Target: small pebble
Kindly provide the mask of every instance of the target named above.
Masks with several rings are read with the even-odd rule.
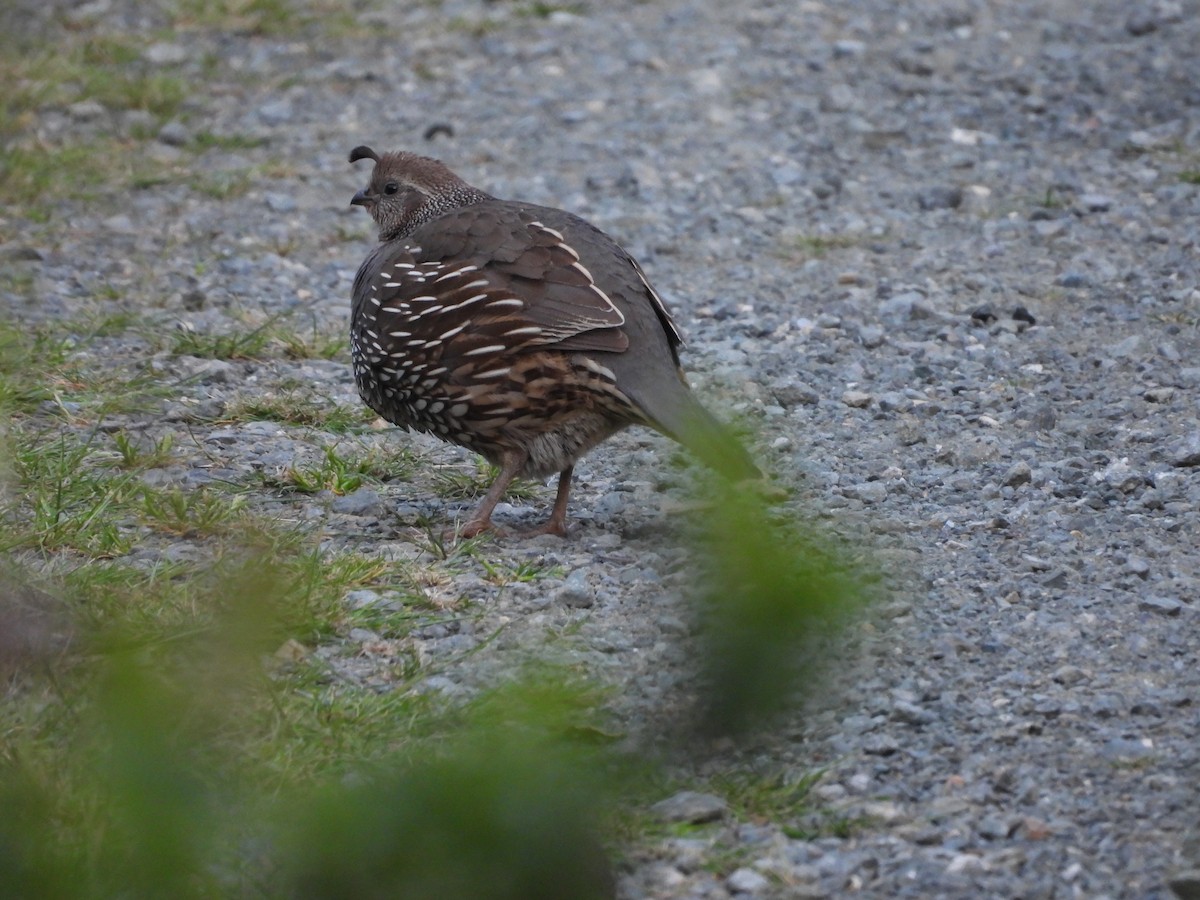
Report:
[[[1181,468],[1187,468],[1200,466],[1200,432],[1194,432],[1185,439],[1175,444],[1169,451],[1170,465]]]
[[[187,128],[180,122],[175,121],[164,124],[158,133],[157,138],[162,143],[173,146],[184,146],[190,141],[191,136]]]
[[[1152,33],[1157,30],[1158,24],[1152,13],[1146,9],[1137,9],[1126,19],[1125,27],[1129,34],[1140,37]]]
[[[918,204],[922,210],[957,209],[962,205],[964,195],[961,188],[954,186],[939,185],[926,188],[919,192],[917,196]]]
[[[1184,608],[1184,604],[1175,598],[1156,596],[1145,596],[1138,599],[1138,608],[1144,611],[1170,617],[1175,617],[1180,615]]]
[[[757,894],[769,888],[771,883],[769,879],[761,873],[753,869],[743,867],[737,869],[726,878],[726,886],[736,894]]]
[[[352,493],[335,498],[330,504],[330,508],[333,513],[357,516],[366,516],[377,515],[382,509],[382,501],[380,495],[374,490],[367,488],[360,488]]]
[[[1002,484],[1009,487],[1017,487],[1021,485],[1027,484],[1032,481],[1032,470],[1028,463],[1024,461],[1019,461],[1011,466],[1002,479]]]
[[[684,791],[656,803],[649,810],[662,821],[698,824],[715,821],[724,817],[728,808],[726,801],[718,796],[692,791]]]
[[[971,311],[970,318],[974,321],[985,325],[996,321],[997,317],[991,304],[982,304]]]

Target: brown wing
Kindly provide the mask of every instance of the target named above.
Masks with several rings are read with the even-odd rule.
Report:
[[[556,349],[621,352],[629,347],[624,315],[604,292],[561,233],[537,220],[536,210],[500,202],[482,203],[455,210],[413,233],[405,252],[409,258],[394,255],[392,268],[381,272],[377,294],[383,311],[393,307],[403,316],[415,315],[419,308],[432,317],[450,313],[465,318],[462,340],[487,345],[552,346]]]

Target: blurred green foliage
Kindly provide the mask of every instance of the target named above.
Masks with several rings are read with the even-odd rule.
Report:
[[[696,723],[702,733],[715,737],[744,737],[773,722],[780,713],[796,708],[802,689],[817,689],[823,666],[836,664],[837,637],[843,626],[864,607],[878,577],[861,563],[851,564],[849,547],[840,547],[813,525],[802,531],[796,523],[773,516],[761,498],[745,490],[717,484],[709,485],[710,508],[702,519],[698,543],[697,612],[703,646]]]
[[[385,764],[361,781],[324,786],[314,804],[298,809],[286,839],[286,880],[292,895],[313,898],[467,898],[587,900],[612,896],[614,886],[602,834],[604,798],[618,789],[615,771],[596,747],[580,740],[571,726],[581,693],[536,679],[525,679],[506,686],[473,706],[460,726],[439,745],[403,763]]]
[[[457,898],[600,898],[613,896],[614,811],[645,799],[645,760],[617,749],[599,688],[585,676],[546,667],[512,674],[508,681],[464,704],[396,709],[409,714],[381,732],[382,745],[344,743],[321,766],[295,765],[296,744],[339,742],[334,717],[307,722],[303,735],[277,743],[262,734],[289,726],[277,708],[294,690],[321,690],[319,683],[299,680],[271,652],[294,635],[312,640],[287,546],[263,544],[226,558],[188,588],[193,618],[171,616],[158,634],[131,611],[80,633],[69,657],[26,654],[0,711],[0,809],[0,881],[7,896],[30,898],[152,897]],[[759,499],[732,491],[713,495],[699,522],[701,668],[695,721],[707,736],[745,737],[794,707],[835,629],[865,596],[857,575],[828,550],[786,539]],[[786,796],[766,782],[762,790],[795,811],[808,787],[787,786]],[[673,759],[709,744],[679,732]],[[662,745],[658,735],[628,735],[622,746]],[[58,601],[48,592],[37,597],[78,609],[85,596]],[[11,598],[12,578],[0,587],[0,611]],[[335,716],[338,700],[327,693],[321,703]]]

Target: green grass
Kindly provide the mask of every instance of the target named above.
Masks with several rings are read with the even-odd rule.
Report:
[[[562,577],[565,573],[559,568],[548,567],[538,562],[524,561],[513,563],[500,563],[491,561],[482,551],[473,554],[486,573],[487,580],[500,585],[515,583],[529,583],[545,577],[557,576]]]
[[[0,69],[8,77],[13,88],[7,98],[6,120],[11,131],[22,116],[40,107],[95,100],[111,111],[142,110],[164,119],[177,114],[188,92],[184,77],[156,71],[139,65],[143,43],[131,35],[90,34],[87,40],[67,40],[26,54],[6,55]]]
[[[777,772],[766,774],[753,774],[742,770],[717,774],[709,781],[709,788],[727,800],[732,814],[740,821],[766,821],[785,822],[795,819],[813,810],[809,795],[812,787],[819,778],[820,772],[808,772],[792,780]]]
[[[243,196],[251,190],[257,176],[253,168],[241,168],[210,172],[196,173],[189,178],[188,185],[192,190],[210,199],[221,201],[231,200]]]
[[[255,36],[272,37],[294,36],[318,25],[324,34],[354,34],[360,31],[350,6],[339,0],[164,0],[164,8],[172,18],[172,30],[231,31]]]
[[[335,445],[324,448],[324,457],[319,463],[291,467],[280,473],[263,473],[262,480],[266,486],[293,491],[304,494],[312,494],[327,491],[340,495],[354,492],[365,483],[408,479],[414,472],[417,465],[416,457],[402,446],[386,452],[372,451],[356,456],[341,453]]]
[[[74,550],[101,557],[124,554],[130,547],[119,519],[120,511],[129,509],[140,487],[131,473],[113,473],[93,466],[95,435],[28,433],[18,427],[8,433],[5,449],[16,488],[10,488],[3,511],[5,520],[20,522],[20,527],[11,528],[0,542],[0,552],[21,548],[35,548],[41,551]]]
[[[360,404],[339,404],[307,394],[298,389],[285,388],[279,391],[255,396],[242,396],[226,408],[224,419],[231,422],[251,420],[275,421],[284,424],[321,429],[332,434],[344,434],[364,426],[375,418],[374,414]]]
[[[657,843],[683,838],[701,839],[707,844],[701,864],[704,870],[724,877],[762,855],[738,836],[735,825],[776,826],[789,839],[808,841],[829,837],[849,839],[870,824],[863,818],[852,819],[828,809],[812,796],[812,789],[824,773],[819,768],[803,771],[785,770],[760,758],[758,762],[728,762],[717,772],[710,767],[707,775],[686,775],[677,770],[665,778],[661,770],[653,766],[631,769],[627,786],[628,802],[615,812],[613,827],[626,847],[640,848],[640,853],[654,857]],[[723,798],[728,806],[725,815],[716,821],[697,823],[662,821],[650,810],[655,803],[682,791],[695,791]]]
[[[336,329],[322,328],[314,321],[307,330],[292,326],[277,328],[274,339],[282,346],[284,355],[292,359],[320,359],[349,361],[348,339],[344,328],[339,325]]]
[[[801,233],[793,233],[779,236],[774,253],[781,258],[794,264],[813,259],[823,258],[832,252],[862,244],[863,237],[854,235],[824,235]]]
[[[473,470],[458,468],[442,468],[435,472],[433,486],[438,496],[448,500],[473,500],[484,496],[499,473],[500,469],[481,459],[477,459]],[[540,495],[540,484],[516,478],[510,485],[504,496],[509,499],[532,500]]]
[[[306,327],[298,326],[283,315],[276,315],[256,325],[247,325],[246,329],[229,332],[208,332],[189,327],[176,328],[172,336],[169,351],[174,354],[224,360],[261,359],[278,356],[294,359],[323,359],[348,358],[348,342],[343,328],[323,328],[314,321]]]
[[[11,145],[0,149],[0,197],[9,205],[35,207],[34,216],[43,214],[43,204],[66,199],[87,200],[94,199],[106,184],[118,184],[130,173],[116,143],[110,140],[103,140],[85,147],[80,145],[31,149]],[[85,166],[98,174],[99,178],[81,184],[73,174]]]
[[[531,18],[548,18],[557,12],[564,12],[578,15],[584,13],[586,9],[585,5],[581,3],[560,3],[538,2],[520,3],[516,8],[516,15]]]
[[[112,413],[145,410],[172,392],[173,386],[156,379],[151,372],[139,369],[126,359],[91,368],[76,350],[122,327],[123,316],[63,322],[53,325],[35,324],[22,328],[0,319],[0,411],[20,419],[40,410],[53,408],[63,420],[77,424],[95,423]]]
[[[485,13],[479,15],[446,17],[444,28],[450,30],[463,32],[475,38],[481,38],[504,29],[519,27],[524,20],[547,19],[559,12],[581,15],[587,11],[584,3],[562,3],[522,0],[505,6],[499,3],[490,4]],[[419,77],[426,80],[436,80],[437,74],[422,63],[417,63],[413,69]]]
[[[102,105],[106,115],[131,110],[144,111],[161,123],[179,114],[188,91],[186,80],[178,74],[159,72],[139,64],[140,44],[129,36],[94,34],[84,37],[72,35],[32,52],[6,52],[0,55],[0,79],[6,86],[5,97],[0,102],[0,202],[29,209],[30,215],[43,214],[59,200],[89,200],[159,175],[164,168],[146,155],[132,151],[137,142],[104,134],[85,142],[57,144],[31,139],[40,111],[91,100]],[[80,179],[81,170],[89,174]]]
[[[268,142],[262,137],[239,134],[218,134],[208,131],[200,131],[192,135],[189,146],[194,152],[202,153],[212,149],[229,150],[236,150],[253,149],[264,145]]]
[[[31,412],[41,403],[54,397],[58,370],[64,365],[70,349],[69,339],[63,335],[40,328],[28,329],[0,319],[0,410],[10,414]],[[39,368],[29,367],[27,360],[39,360]]]
[[[190,491],[174,488],[162,490],[153,490],[143,487],[140,494],[139,519],[149,527],[167,534],[185,538],[226,533],[245,513],[244,498],[218,494],[203,487]]]
[[[273,339],[271,332],[271,321],[243,331],[215,333],[199,331],[189,327],[180,328],[175,331],[170,349],[171,354],[226,360],[265,358]]]
[[[117,456],[112,463],[126,469],[149,469],[167,465],[175,459],[174,444],[175,440],[172,434],[167,434],[160,438],[152,440],[148,445],[125,431],[119,431],[112,437]]]
[[[1035,205],[1048,209],[1063,209],[1069,204],[1057,195],[1052,187],[1047,187],[1043,196],[1034,200]]]
[[[329,0],[158,0],[151,17],[167,30],[113,31],[105,19],[67,25],[54,20],[32,46],[23,35],[0,35],[0,82],[6,86],[0,101],[0,202],[39,222],[54,216],[64,201],[86,204],[127,191],[181,181],[203,196],[222,201],[242,196],[256,178],[271,175],[256,168],[207,173],[189,173],[186,168],[155,160],[144,148],[168,120],[187,119],[191,112],[186,102],[199,84],[230,75],[213,59],[201,60],[201,72],[153,65],[144,60],[144,51],[152,42],[165,39],[187,40],[191,32],[292,36],[318,24],[325,33],[351,34],[361,31],[347,5]],[[86,141],[48,139],[39,124],[46,111],[60,111],[84,102],[100,104],[96,130]],[[219,135],[203,130],[195,133],[189,148],[194,151],[255,149],[263,142],[247,135]],[[114,117],[131,110],[146,114],[149,119],[118,136],[112,127]]]

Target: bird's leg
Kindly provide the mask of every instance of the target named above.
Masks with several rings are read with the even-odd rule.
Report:
[[[560,472],[556,498],[551,515],[545,524],[529,534],[551,534],[563,537],[567,537],[567,516],[568,504],[573,472],[573,464]]]
[[[491,515],[495,507],[513,480],[525,465],[528,459],[528,453],[522,450],[508,450],[503,453],[501,470],[492,483],[487,493],[471,517],[463,526],[459,533],[461,538],[470,538],[486,531],[496,530],[491,521]]]

